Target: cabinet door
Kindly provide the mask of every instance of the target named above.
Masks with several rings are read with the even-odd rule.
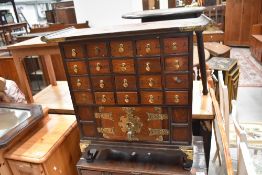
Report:
[[[42,165],[29,163],[25,162],[16,161],[10,160],[8,160],[8,164],[9,164],[11,169],[13,173],[13,174],[18,175],[45,175],[44,169],[43,169]]]

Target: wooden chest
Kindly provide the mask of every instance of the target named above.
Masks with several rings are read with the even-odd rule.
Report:
[[[192,83],[193,31],[205,27],[206,23],[205,18],[202,16],[198,18],[174,21],[165,21],[113,27],[98,29],[77,30],[64,34],[51,36],[51,40],[65,41],[59,44],[63,58],[71,95],[79,125],[83,145],[86,140],[91,140],[91,144],[85,151],[84,157],[89,161],[96,161],[103,154],[105,150],[118,151],[124,154],[132,155],[128,159],[145,154],[152,155],[157,152],[164,157],[168,156],[166,153],[178,156],[177,160],[186,168],[190,168],[192,164],[192,133],[191,129],[192,111]],[[191,27],[192,20],[202,25]],[[109,156],[106,152],[104,156]]]

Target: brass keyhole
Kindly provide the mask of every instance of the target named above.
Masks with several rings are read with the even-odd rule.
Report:
[[[100,65],[102,64],[98,62],[96,65],[96,70],[99,71],[100,71],[102,66]]]
[[[128,83],[127,79],[123,79],[123,87],[127,88],[128,87]]]
[[[77,54],[76,49],[72,49],[72,53],[71,51],[72,57],[76,57]]]
[[[99,87],[103,89],[105,85],[104,82],[104,80],[100,80]]]
[[[105,103],[107,101],[106,96],[107,95],[102,95],[102,100],[101,98],[102,103]]]
[[[175,51],[177,50],[177,44],[178,43],[174,42],[172,44],[172,50]]]
[[[154,96],[153,95],[149,95],[149,103],[154,103]]]
[[[179,103],[180,102],[179,95],[175,95],[174,97],[174,101],[175,103]]]
[[[149,87],[153,87],[154,83],[154,82],[153,78],[149,78],[149,84],[148,82]]]
[[[79,79],[77,79],[77,87],[81,87],[82,83],[81,85],[81,80]]]
[[[175,69],[179,69],[180,67],[180,65],[179,60],[175,60],[174,67],[175,65]]]
[[[151,70],[150,66],[150,62],[146,62],[146,71],[150,72],[149,71]]]
[[[125,103],[129,103],[130,100],[128,95],[125,95],[125,100],[124,98]]]
[[[121,42],[121,44],[119,44],[119,50],[118,48],[119,53],[123,53],[124,51],[124,46]]]
[[[151,51],[151,46],[148,42],[148,44],[146,44],[146,53],[150,53]]]
[[[73,65],[73,71],[76,73],[78,73],[78,65]]]
[[[123,71],[123,72],[127,70],[127,66],[126,63],[121,63],[121,71]]]

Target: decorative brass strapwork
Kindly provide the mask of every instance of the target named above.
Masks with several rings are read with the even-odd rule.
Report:
[[[157,120],[167,120],[168,119],[168,115],[166,114],[162,114],[161,112],[161,108],[157,107],[154,108],[155,112],[156,113],[150,113],[148,112],[146,113],[148,117],[147,121],[148,119],[148,121]]]
[[[77,87],[81,87],[82,84],[80,79],[77,79],[77,85],[76,83]]]
[[[149,132],[149,136],[158,136],[169,135],[169,130],[167,129],[156,129],[148,128]]]
[[[115,128],[97,128],[97,130],[99,133],[106,134],[115,134],[114,129]]]
[[[123,71],[123,72],[127,70],[127,64],[125,63],[121,63],[121,71]]]
[[[112,113],[95,113],[95,118],[100,119],[105,119],[109,120],[114,121],[113,116],[112,118]]]
[[[121,42],[121,44],[119,44],[119,50],[118,48],[119,53],[123,53],[124,51],[124,46]]]
[[[72,50],[71,54],[72,52],[72,57],[76,57],[77,54],[76,49],[72,49]]]
[[[130,141],[138,141],[138,138],[135,137],[135,134],[137,134],[141,132],[141,127],[142,129],[143,124],[140,120],[140,118],[134,114],[135,110],[135,108],[131,107],[123,107],[122,110],[125,111],[126,115],[127,116],[121,116],[118,124],[120,127],[122,132],[127,133],[127,139]]]
[[[101,63],[99,62],[97,62],[96,67],[96,71],[100,71],[102,66],[101,67]]]
[[[78,73],[78,66],[77,65],[73,65],[73,69],[75,73]]]
[[[179,148],[186,156],[188,160],[193,160],[193,148],[191,147],[180,146]]]
[[[175,61],[174,65],[177,70],[178,68],[179,70],[180,66],[179,60],[175,60]]]
[[[147,45],[146,43],[146,53],[150,53],[151,51],[151,46],[149,42]]]
[[[175,51],[177,50],[177,44],[178,43],[174,42],[172,44],[172,50]]]
[[[150,62],[146,62],[146,71],[150,72],[149,71],[151,70],[150,66]]]
[[[80,143],[79,144],[81,152],[84,153],[85,152],[87,147],[88,147],[91,142],[87,140],[80,140]]]

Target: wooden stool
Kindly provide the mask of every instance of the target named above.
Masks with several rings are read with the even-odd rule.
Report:
[[[229,58],[230,56],[230,52],[231,48],[225,45],[215,42],[205,42],[204,45],[205,49],[207,49],[210,53],[212,57],[222,57]]]
[[[197,46],[194,46],[193,49],[193,67],[197,67],[197,80],[200,80],[201,79],[199,71],[200,67],[199,66],[199,59],[198,50]],[[210,54],[208,50],[206,49],[204,49],[205,56],[205,60],[208,60],[210,58]],[[195,76],[195,71],[194,74]]]

